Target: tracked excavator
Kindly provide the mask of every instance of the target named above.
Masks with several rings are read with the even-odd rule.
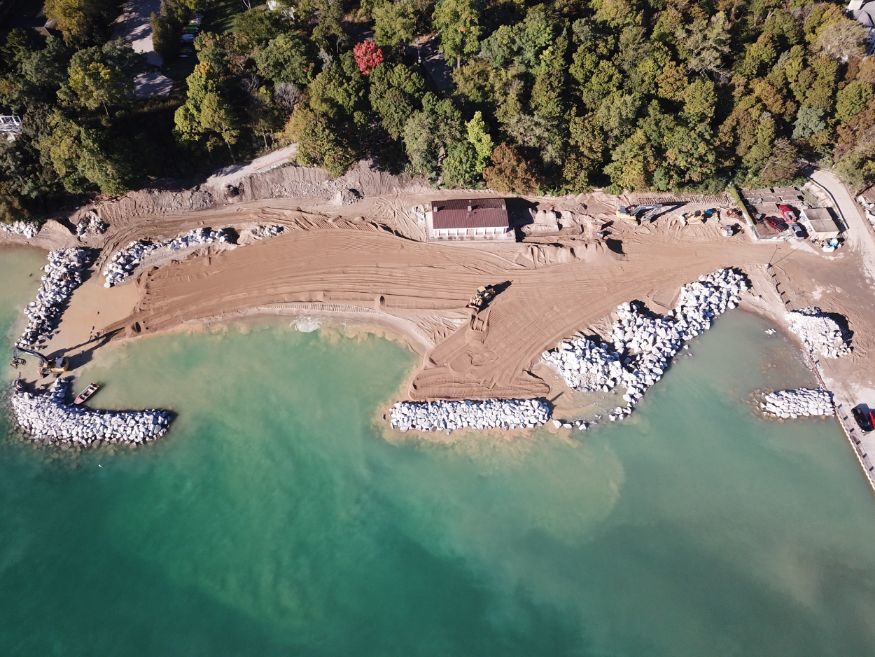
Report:
[[[17,368],[25,364],[25,359],[20,356],[19,353],[34,356],[41,362],[40,373],[41,376],[47,376],[51,374],[59,376],[65,373],[69,370],[69,363],[67,358],[62,356],[56,358],[51,361],[45,356],[37,351],[16,345],[15,348],[15,354],[10,364],[13,368]]]

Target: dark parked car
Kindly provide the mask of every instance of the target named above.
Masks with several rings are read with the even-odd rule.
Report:
[[[865,432],[872,431],[875,424],[875,410],[871,409],[865,404],[860,404],[852,409],[852,413],[860,428]]]
[[[774,216],[767,216],[764,220],[766,224],[774,230],[778,232],[782,232],[786,231],[788,227],[786,222],[784,220]]]
[[[807,237],[807,233],[805,229],[802,225],[796,222],[790,224],[790,228],[795,237],[799,239],[804,239]]]

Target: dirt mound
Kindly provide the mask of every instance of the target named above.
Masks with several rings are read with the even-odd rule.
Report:
[[[139,217],[158,215],[179,214],[191,211],[208,209],[216,206],[216,200],[210,192],[198,189],[186,190],[163,190],[148,189],[131,192],[115,199],[86,205],[76,211],[70,218],[71,223],[77,224],[92,210],[104,221],[111,224],[125,223]]]

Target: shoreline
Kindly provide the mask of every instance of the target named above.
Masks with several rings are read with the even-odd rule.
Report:
[[[160,217],[156,222],[127,221],[84,244],[102,248],[98,266],[136,240],[169,239],[195,229],[236,230],[243,239],[236,245],[203,247],[141,263],[124,283],[104,290],[100,266],[75,294],[46,352],[80,357],[74,371],[101,347],[95,334],[112,343],[183,331],[193,332],[263,317],[316,318],[328,328],[377,334],[405,345],[420,359],[397,396],[412,401],[559,398],[569,389],[540,370],[541,354],[578,333],[601,332],[616,318],[617,308],[635,298],[660,314],[673,307],[681,287],[717,269],[738,268],[748,276],[753,288],[741,301],[742,309],[765,318],[806,354],[784,317],[785,309],[818,305],[847,316],[855,334],[855,352],[839,378],[875,388],[862,374],[872,371],[864,361],[875,353],[861,337],[875,333],[875,309],[847,305],[848,259],[855,260],[858,253],[849,249],[835,257],[824,257],[805,243],[758,243],[743,235],[726,240],[713,224],[685,226],[672,216],[643,226],[577,214],[572,229],[546,241],[539,237],[519,243],[436,243],[403,237],[407,220],[397,218],[410,199],[398,197],[391,203],[379,198],[366,199],[329,217],[320,209],[290,208],[278,201],[274,210],[265,202]],[[476,287],[507,281],[506,289],[482,312],[465,309]],[[842,408],[853,405],[854,392],[836,385],[836,367],[824,372],[806,359],[807,367],[834,392]],[[283,225],[286,230],[263,240],[249,240],[249,232],[263,225]],[[379,216],[389,211],[397,221]],[[852,443],[851,431],[839,421]],[[610,248],[608,234],[619,249]]]

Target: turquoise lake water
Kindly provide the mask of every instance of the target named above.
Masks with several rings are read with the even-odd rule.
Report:
[[[82,377],[107,383],[92,405],[110,407],[166,406],[181,413],[170,435],[147,449],[61,454],[23,444],[0,423],[0,656],[17,656],[448,656],[716,657],[720,656],[857,657],[875,653],[875,501],[838,427],[832,421],[764,422],[749,407],[754,389],[811,382],[787,341],[765,335],[761,321],[736,311],[722,318],[651,392],[631,421],[568,438],[543,431],[516,441],[476,436],[454,445],[386,442],[377,423],[378,408],[392,397],[416,360],[399,345],[379,339],[341,340],[296,332],[279,322],[199,335],[162,336],[100,353]],[[0,335],[8,335],[35,288],[41,254],[0,250]]]

